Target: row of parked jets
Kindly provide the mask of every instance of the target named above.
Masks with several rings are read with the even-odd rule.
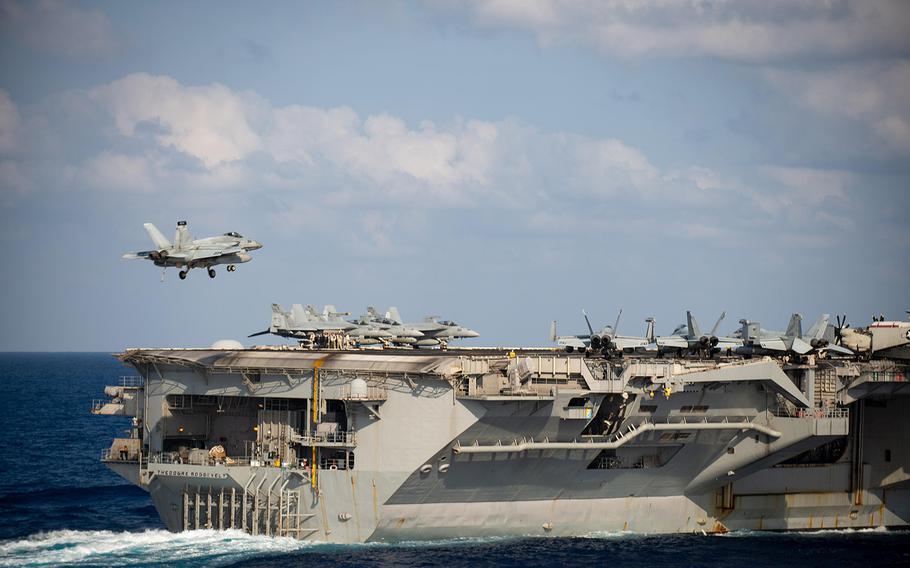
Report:
[[[550,340],[568,352],[615,354],[633,354],[657,356],[694,356],[709,357],[717,353],[744,356],[826,355],[847,356],[881,354],[889,357],[910,358],[910,322],[885,321],[882,315],[866,328],[850,328],[845,316],[836,318],[836,323],[831,323],[829,314],[822,314],[805,334],[802,330],[802,316],[797,313],[792,314],[785,332],[763,329],[759,323],[743,319],[739,321],[740,327],[728,336],[718,336],[717,331],[726,314],[722,313],[709,332],[703,333],[691,311],[686,311],[686,323],[679,326],[669,336],[656,336],[654,332],[654,318],[646,318],[646,331],[643,337],[618,335],[618,331],[621,309],[614,324],[605,326],[599,331],[594,330],[586,313],[582,311],[588,330],[587,334],[559,336],[556,330],[556,320],[551,323]]]
[[[284,311],[279,304],[272,304],[272,319],[268,329],[248,336],[252,337],[270,334],[294,339],[307,347],[387,346],[408,346],[416,348],[437,347],[447,347],[449,340],[480,337],[478,332],[449,320],[443,320],[436,316],[426,316],[422,322],[412,323],[404,322],[397,308],[391,307],[382,315],[373,307],[369,307],[366,313],[355,319],[345,319],[351,312],[339,312],[333,305],[326,305],[320,313],[313,305],[294,304],[289,311]]]

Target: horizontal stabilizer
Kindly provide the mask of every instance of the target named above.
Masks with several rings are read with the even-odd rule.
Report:
[[[171,248],[172,246],[171,242],[162,234],[154,224],[150,223],[145,223],[144,226],[154,244],[159,250],[164,249]]]
[[[807,343],[801,339],[797,337],[793,341],[791,348],[794,352],[803,355],[809,353],[813,348]]]
[[[853,351],[847,348],[834,344],[830,344],[825,347],[829,352],[833,352],[844,355],[851,356],[856,354]]]

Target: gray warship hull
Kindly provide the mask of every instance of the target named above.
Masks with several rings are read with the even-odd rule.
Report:
[[[251,533],[330,542],[395,541],[462,537],[540,535],[573,536],[604,532],[668,533],[906,526],[910,516],[910,408],[904,367],[893,362],[808,361],[796,366],[775,359],[735,360],[595,359],[548,350],[365,351],[137,349],[121,355],[141,376],[106,389],[111,400],[96,404],[95,413],[135,416],[132,436],[114,440],[102,458],[110,468],[148,491],[168,530],[239,528]]]

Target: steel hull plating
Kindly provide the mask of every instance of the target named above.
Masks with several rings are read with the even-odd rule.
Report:
[[[520,368],[507,354],[395,356],[363,353],[235,352],[143,350],[124,355],[146,379],[130,411],[141,417],[142,453],[131,463],[109,458],[111,468],[147,489],[169,530],[240,528],[252,533],[331,542],[392,541],[487,536],[574,536],[605,532],[661,533],[906,526],[909,518],[910,406],[906,397],[852,400],[850,406],[824,402],[855,384],[864,367],[840,373],[851,378],[835,389],[821,380],[828,367],[786,369],[774,362],[636,362],[623,367],[557,354],[525,360]]]

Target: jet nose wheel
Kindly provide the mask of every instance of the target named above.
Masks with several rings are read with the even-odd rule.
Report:
[[[208,274],[210,278],[215,278],[216,276],[216,272],[213,268],[209,268],[208,270]]]
[[[185,280],[187,276],[187,271],[183,270],[179,272],[179,277],[181,280]]]

